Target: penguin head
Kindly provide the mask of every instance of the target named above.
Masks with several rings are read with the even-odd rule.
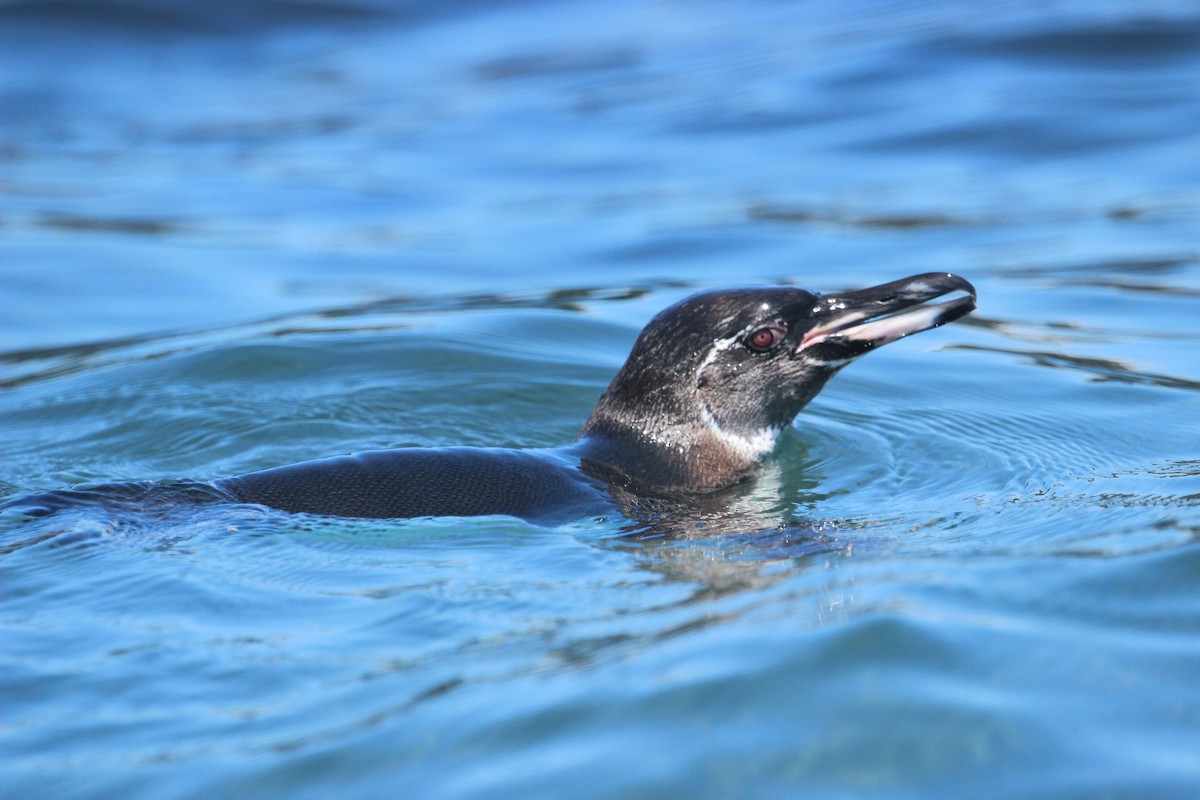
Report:
[[[868,352],[899,338],[945,324],[972,311],[976,291],[966,280],[947,273],[929,273],[853,292],[823,295],[791,287],[736,288],[703,292],[687,298],[657,314],[640,334],[628,358],[588,420],[582,433],[635,438],[679,453],[688,463],[688,473],[704,473],[706,464],[741,464],[742,471],[773,448],[778,435],[839,369]],[[964,296],[930,305],[927,301],[960,291]],[[704,477],[702,484],[719,484]]]

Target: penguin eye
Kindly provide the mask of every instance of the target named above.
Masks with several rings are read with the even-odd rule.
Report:
[[[774,349],[782,343],[785,333],[781,328],[774,326],[765,326],[756,329],[747,336],[745,343],[750,350],[760,353],[764,353]]]

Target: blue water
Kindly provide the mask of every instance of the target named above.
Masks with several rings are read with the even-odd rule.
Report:
[[[550,447],[570,441],[650,316],[695,289],[786,281],[819,291],[861,287],[926,271],[955,271],[980,289],[974,316],[875,352],[837,377],[786,433],[762,476],[725,515],[689,535],[630,540],[618,518],[545,529],[505,517],[357,522],[221,507],[114,513],[86,507],[41,520],[5,518],[0,535],[0,793],[7,797],[242,797],[601,798],[856,797],[1189,798],[1200,796],[1200,14],[1192,2],[644,2],[410,3],[397,0],[0,2],[0,407],[3,429],[0,498],[91,481],[206,478],[367,448],[451,444]]]

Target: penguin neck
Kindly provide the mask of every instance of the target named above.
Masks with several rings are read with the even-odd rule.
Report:
[[[584,461],[642,486],[669,491],[708,492],[728,487],[745,477],[774,447],[779,431],[769,428],[746,436],[724,431],[704,406],[697,406],[693,413],[640,415],[625,411],[614,413],[602,403],[593,413],[581,431],[579,454]]]

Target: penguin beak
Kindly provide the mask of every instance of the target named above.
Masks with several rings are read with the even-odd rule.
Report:
[[[843,358],[853,358],[875,348],[912,334],[931,329],[956,320],[976,308],[976,290],[967,280],[949,273],[927,273],[865,289],[836,295],[821,296],[812,313],[816,324],[803,335],[795,353],[800,354],[822,345],[834,346]],[[953,292],[965,292],[964,296],[934,304],[928,302]]]

